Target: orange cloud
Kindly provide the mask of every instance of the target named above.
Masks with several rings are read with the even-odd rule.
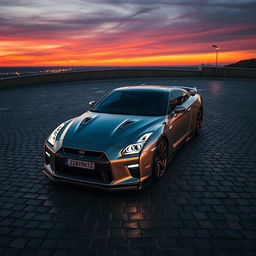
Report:
[[[256,30],[255,15],[253,10],[254,4],[243,4],[242,0],[238,3],[229,3],[214,5],[209,0],[205,0],[201,7],[196,1],[184,1],[169,4],[165,1],[156,5],[150,1],[141,3],[137,1],[127,0],[125,5],[103,0],[98,3],[91,3],[84,8],[83,3],[63,0],[61,6],[47,1],[39,5],[30,0],[30,5],[19,6],[19,1],[14,5],[0,5],[0,66],[54,66],[83,65],[87,66],[108,65],[114,66],[139,65],[197,65],[215,62],[215,53],[211,45],[216,44],[220,46],[219,63],[224,64],[255,57],[256,53],[256,39],[254,35]]]

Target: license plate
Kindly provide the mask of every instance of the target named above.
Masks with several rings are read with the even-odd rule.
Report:
[[[81,168],[85,169],[89,169],[94,170],[95,168],[95,163],[93,162],[82,161],[78,160],[70,159],[66,159],[66,163],[65,163],[67,166]]]

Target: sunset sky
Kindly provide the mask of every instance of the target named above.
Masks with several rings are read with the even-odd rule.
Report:
[[[215,44],[220,47],[219,62],[223,64],[256,57],[256,0],[250,0],[124,0],[46,0],[42,1],[30,0],[0,0],[0,66],[62,66],[121,65],[188,65],[213,64],[215,60],[215,52],[211,45]]]

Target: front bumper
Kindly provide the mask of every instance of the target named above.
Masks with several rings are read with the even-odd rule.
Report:
[[[141,188],[140,183],[141,182],[137,179],[132,179],[129,181],[127,180],[122,183],[118,184],[108,184],[97,182],[76,178],[68,177],[60,175],[53,174],[51,173],[45,168],[43,171],[44,174],[53,181],[66,182],[85,186],[98,188],[108,190],[136,190]]]
[[[122,159],[110,160],[106,157],[99,157],[102,159],[92,159],[92,156],[88,157],[68,153],[63,153],[62,149],[57,152],[52,151],[52,150],[46,143],[45,148],[45,155],[44,168],[43,173],[49,178],[54,181],[66,182],[75,184],[84,185],[90,187],[94,187],[106,190],[133,190],[140,189],[146,185],[150,182],[150,177],[142,177],[140,168],[135,168],[129,167],[135,165],[139,163],[139,157],[131,157]],[[76,168],[72,168],[68,167],[63,164],[66,158],[78,159],[76,160],[94,161],[96,166],[95,170],[91,171],[87,171],[86,169],[80,170]],[[90,174],[87,177],[86,173]]]

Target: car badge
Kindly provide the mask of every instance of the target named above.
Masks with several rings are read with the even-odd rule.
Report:
[[[84,150],[80,150],[77,152],[81,155],[85,155],[85,151]]]

